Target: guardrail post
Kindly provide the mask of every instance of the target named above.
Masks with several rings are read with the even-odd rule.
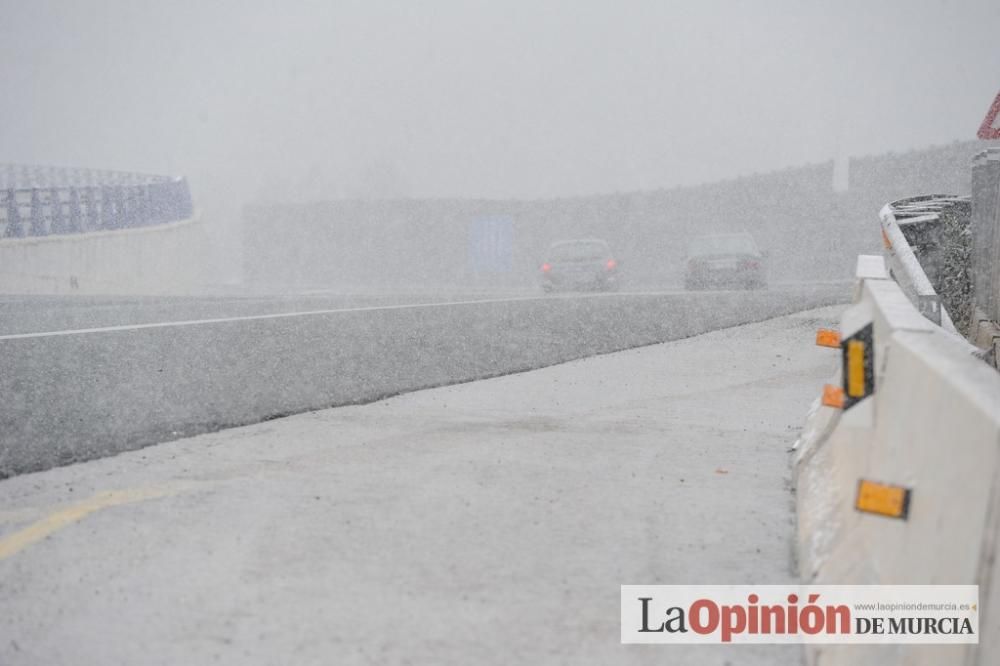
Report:
[[[148,218],[144,198],[143,186],[136,184],[132,184],[129,188],[133,221],[134,226],[143,226],[147,224]]]
[[[50,190],[49,197],[50,219],[50,233],[57,234],[65,234],[67,231],[60,192],[58,188],[53,186]]]
[[[88,186],[83,193],[83,200],[86,208],[85,225],[84,230],[95,230],[99,228],[100,224],[100,217],[98,208],[98,204],[95,198],[93,187]]]
[[[130,228],[136,226],[136,220],[134,200],[131,186],[123,184],[118,187],[119,201],[121,205],[121,226],[124,228]]]
[[[24,232],[17,200],[17,192],[13,187],[7,188],[6,199],[6,203],[7,225],[5,233],[5,237],[19,238],[24,236]]]
[[[136,221],[137,225],[144,226],[150,224],[151,220],[150,212],[149,191],[149,186],[145,185],[137,185],[133,187],[135,195]]]
[[[117,220],[116,204],[114,197],[113,188],[109,186],[101,186],[100,227],[103,229],[113,229],[118,227]]]
[[[189,186],[185,178],[178,178],[176,182],[179,192],[178,194],[179,202],[178,220],[190,218],[194,212],[192,199]]]
[[[941,300],[939,295],[935,294],[928,295],[922,294],[917,295],[917,307],[920,313],[926,318],[935,324],[940,326],[942,322],[941,309]]]
[[[78,233],[82,231],[82,216],[80,196],[77,188],[73,186],[70,190],[68,225],[68,231],[71,233]]]
[[[41,199],[37,188],[31,188],[30,215],[30,228],[32,236],[45,236],[47,233]]]
[[[113,197],[115,201],[115,228],[121,229],[129,226],[128,213],[128,201],[127,203],[125,188],[119,184],[112,189]]]

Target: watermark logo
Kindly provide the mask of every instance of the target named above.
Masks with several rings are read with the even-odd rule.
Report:
[[[704,644],[874,643],[893,644],[974,644],[979,642],[978,585],[934,585],[840,586],[816,585],[700,586],[622,585],[621,590],[621,643]]]

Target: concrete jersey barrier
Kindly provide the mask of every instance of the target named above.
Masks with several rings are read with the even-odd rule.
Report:
[[[140,228],[38,237],[0,239],[0,294],[181,294],[196,290],[205,284],[204,274],[208,250],[206,236],[202,223],[197,217],[183,221]]]
[[[881,257],[861,257],[854,304],[844,312],[841,323],[843,365],[836,381],[844,387],[846,409],[817,406],[810,414],[793,461],[797,496],[799,569],[805,582],[822,584],[979,584],[982,609],[980,646],[858,645],[809,646],[809,664],[1000,664],[1000,583],[997,579],[996,551],[1000,514],[1000,374],[972,355],[963,340],[926,320],[886,272],[877,270]],[[863,512],[855,508],[861,480],[906,488],[908,501],[901,519]],[[864,350],[864,376],[858,380],[846,357],[851,341]]]

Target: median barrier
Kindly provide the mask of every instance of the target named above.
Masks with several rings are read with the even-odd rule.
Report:
[[[201,221],[197,217],[186,220],[144,227],[98,231],[88,233],[0,239],[0,294],[30,294],[61,295],[65,294],[144,295],[181,294],[196,290],[205,284],[204,273],[208,251],[206,235]]]
[[[980,646],[874,645],[819,645],[806,648],[810,665],[867,664],[1000,664],[1000,613],[996,576],[996,540],[1000,519],[1000,374],[971,353],[968,342],[923,317],[899,284],[875,269],[880,258],[861,258],[854,302],[842,315],[840,381],[845,397],[844,408],[816,407],[809,417],[793,461],[798,513],[797,555],[803,581],[818,584],[979,584],[982,603]]]

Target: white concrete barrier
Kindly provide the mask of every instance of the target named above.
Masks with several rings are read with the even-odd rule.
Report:
[[[162,294],[185,293],[196,290],[204,284],[208,259],[207,239],[201,221],[196,217],[189,220],[138,228],[0,240],[0,294]]]
[[[896,283],[873,269],[874,257],[860,260],[855,304],[846,310],[841,321],[842,354],[841,384],[845,392],[845,410],[819,406],[811,413],[794,461],[798,512],[798,549],[800,572],[806,582],[821,584],[980,584],[982,631],[979,647],[905,645],[809,646],[809,664],[975,664],[983,666],[1000,663],[1000,568],[996,560],[996,543],[1000,525],[1000,373],[970,354],[968,343],[924,318]],[[862,479],[907,489],[901,518],[859,511],[856,503]],[[864,350],[864,366],[853,366],[847,350],[851,340]],[[863,341],[870,329],[870,344]]]

